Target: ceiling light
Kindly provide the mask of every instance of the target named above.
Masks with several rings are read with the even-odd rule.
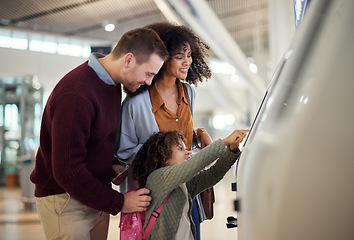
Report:
[[[258,72],[258,68],[256,64],[254,63],[250,63],[249,66],[249,70],[253,73],[257,73]]]
[[[110,32],[114,30],[115,29],[115,25],[113,23],[110,23],[106,24],[104,28],[106,32],[107,31]]]

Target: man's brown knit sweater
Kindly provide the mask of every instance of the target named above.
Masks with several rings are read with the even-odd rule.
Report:
[[[103,82],[86,62],[73,70],[61,79],[54,89],[49,98],[43,114],[40,137],[40,146],[36,158],[36,164],[30,178],[35,185],[35,197],[42,197],[67,192],[73,197],[84,204],[95,209],[113,214],[117,214],[122,208],[124,201],[124,196],[111,188],[111,180],[113,175],[112,164],[115,137],[120,121],[121,99],[121,85],[109,85]]]

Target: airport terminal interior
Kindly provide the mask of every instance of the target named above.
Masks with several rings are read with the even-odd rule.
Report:
[[[291,65],[286,63],[293,52],[288,50],[291,45],[296,49],[296,44],[305,42],[306,38],[313,41],[317,40],[316,36],[326,30],[327,18],[316,19],[316,12],[312,13],[312,22],[319,22],[323,28],[302,25],[313,5],[320,12],[330,12],[335,1],[305,0],[111,0],[72,0],[56,1],[34,0],[2,0],[0,4],[0,193],[0,239],[9,240],[36,239],[45,239],[36,211],[34,200],[34,186],[29,180],[29,176],[34,166],[36,152],[38,148],[42,113],[47,100],[56,83],[69,71],[85,61],[92,52],[109,53],[125,31],[157,22],[166,21],[188,26],[210,47],[208,63],[212,72],[212,77],[194,87],[196,91],[196,99],[194,111],[194,126],[206,128],[213,140],[225,137],[235,129],[251,129],[254,123],[262,131],[262,126],[257,125],[257,121],[262,122],[267,115],[267,110],[277,98],[279,86],[285,86],[287,94],[299,89],[282,83],[281,71],[291,74],[285,69]],[[240,235],[240,228],[226,224],[229,216],[237,218],[237,194],[230,186],[237,181],[237,163],[215,187],[214,218],[201,224],[201,240],[227,239],[254,240],[263,238],[259,236],[252,238],[246,227],[242,227],[242,239]],[[109,235],[108,239],[119,239],[119,214],[111,217]],[[273,139],[269,134],[258,134],[247,143],[250,147],[257,142],[257,136]],[[246,178],[240,180],[242,193],[246,197],[248,193],[243,187],[253,181],[241,181]],[[240,165],[241,174],[253,172],[245,166]],[[335,13],[345,12],[346,8],[339,6]],[[353,7],[348,1],[338,1],[336,5],[347,4]],[[308,100],[304,94],[299,101],[306,104]],[[250,154],[246,151],[245,157],[253,159],[255,155]],[[294,54],[292,59],[307,59]],[[279,110],[279,115],[291,111]],[[250,216],[245,214],[243,219],[244,223]],[[247,213],[248,209],[245,203],[245,210],[242,214]],[[270,99],[268,92],[276,97]],[[305,31],[313,31],[306,35]]]

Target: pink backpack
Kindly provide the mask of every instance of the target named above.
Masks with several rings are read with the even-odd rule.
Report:
[[[144,233],[143,232],[143,228],[145,221],[145,211],[141,212],[121,213],[120,222],[120,240],[146,240],[148,237],[150,232],[153,227],[154,224],[160,213],[163,206],[167,200],[170,194],[168,194],[164,201],[153,213],[150,218]],[[135,191],[138,189],[131,189],[127,192],[131,191]]]

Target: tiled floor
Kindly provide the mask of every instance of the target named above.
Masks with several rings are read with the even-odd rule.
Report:
[[[19,188],[10,189],[6,188],[0,188],[0,240],[40,240],[45,239],[38,217],[35,211],[28,208],[28,203],[25,208],[22,199],[21,189]],[[237,240],[237,228],[229,229],[226,228],[226,218],[231,215],[236,216],[236,212],[233,211],[233,201],[236,193],[230,191],[231,184],[234,180],[234,168],[227,173],[227,174],[223,180],[215,186],[216,202],[214,206],[215,215],[213,219],[205,221],[201,226],[202,228],[202,240]],[[119,228],[118,230],[119,215],[115,216],[111,216],[111,220],[108,240],[119,240]]]

